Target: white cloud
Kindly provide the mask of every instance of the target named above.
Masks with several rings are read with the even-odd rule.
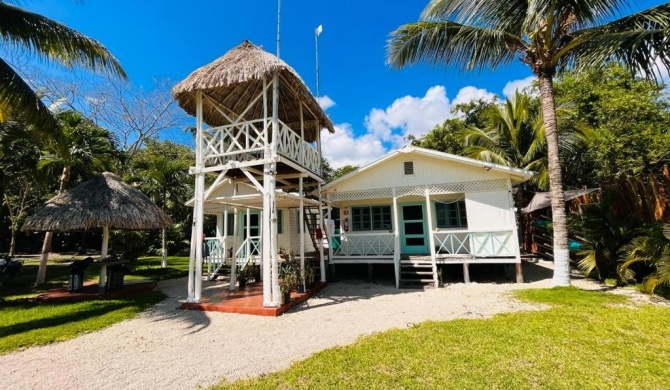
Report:
[[[386,154],[387,150],[379,139],[374,135],[369,133],[359,136],[354,135],[351,125],[346,123],[344,124],[335,125],[335,133],[331,134],[326,131],[322,132],[322,150],[324,155],[335,169],[347,165],[364,165]]]
[[[452,105],[455,105],[464,103],[468,103],[473,100],[493,101],[497,96],[496,94],[488,91],[489,90],[474,87],[472,86],[466,86],[460,90],[452,102]]]
[[[523,89],[530,86],[534,80],[536,76],[528,76],[527,78],[514,80],[508,82],[503,89],[503,95],[508,98],[513,96],[516,90],[523,91]]]
[[[318,96],[317,101],[321,107],[324,111],[334,106],[336,104],[335,103],[329,96],[325,95],[320,97],[319,98]]]

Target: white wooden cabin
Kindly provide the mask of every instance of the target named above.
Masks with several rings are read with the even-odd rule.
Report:
[[[394,265],[396,284],[399,288],[404,281],[430,282],[438,285],[438,264],[463,264],[465,277],[468,282],[468,264],[505,263],[516,264],[517,281],[521,281],[520,252],[512,187],[529,179],[533,172],[490,163],[413,146],[405,146],[322,187],[322,196],[330,206],[340,208],[339,233],[335,233],[335,243],[328,251],[331,268],[341,264],[390,264]]]
[[[333,132],[335,128],[298,74],[285,62],[249,42],[245,41],[215,61],[196,70],[171,91],[181,107],[196,118],[195,165],[191,170],[195,177],[195,192],[193,202],[194,220],[189,268],[188,302],[201,303],[204,252],[203,218],[207,209],[218,214],[220,230],[227,231],[228,211],[237,209],[233,223],[244,213],[250,220],[259,219],[258,235],[245,227],[245,241],[232,243],[233,266],[242,266],[259,253],[262,272],[263,306],[272,307],[280,306],[278,250],[281,246],[282,234],[278,233],[278,219],[286,199],[278,194],[291,193],[291,205],[303,210],[314,203],[320,216],[321,200],[308,197],[308,193],[320,194],[321,178],[321,134],[323,130]],[[229,183],[233,193],[212,198],[222,183]],[[222,253],[228,253],[227,240],[222,234],[209,240],[216,240]],[[318,254],[321,267],[320,281],[325,281],[324,255],[322,247]],[[252,187],[256,193],[244,198],[244,191],[237,193],[238,189]],[[212,177],[212,184],[205,188],[205,175]],[[306,255],[301,250],[299,255],[303,268]],[[235,288],[234,271],[230,287]],[[298,222],[300,230],[307,224]],[[298,213],[298,219],[306,214]]]

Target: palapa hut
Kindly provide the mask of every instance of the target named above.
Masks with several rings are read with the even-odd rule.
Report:
[[[110,229],[138,230],[153,229],[160,229],[170,226],[172,222],[169,216],[140,191],[125,183],[116,174],[106,172],[101,175],[83,183],[70,190],[51,198],[31,216],[27,218],[22,227],[22,231],[54,231],[58,232],[73,231],[84,231],[103,228],[103,242],[101,252],[101,258],[107,257],[109,234]],[[106,269],[103,264],[100,275],[100,285],[103,287]]]
[[[263,292],[263,306],[274,307],[281,305],[278,278],[278,236],[277,193],[294,193],[290,204],[283,202],[282,206],[298,209],[300,236],[304,241],[305,216],[313,216],[311,227],[316,235],[317,226],[323,225],[321,214],[323,203],[320,198],[321,174],[321,130],[334,131],[332,123],[296,72],[285,62],[247,41],[243,43],[212,63],[198,69],[173,88],[173,95],[183,109],[196,117],[196,163],[192,172],[195,176],[194,218],[188,292],[188,302],[201,302],[203,251],[203,216],[205,211],[217,215],[217,237],[210,238],[223,256],[219,267],[228,263],[240,268],[251,262],[260,262],[262,270]],[[232,216],[233,232],[240,232],[238,218],[243,219],[244,233],[242,242],[227,243],[228,221],[229,212]],[[205,191],[204,177],[207,173],[217,177],[212,185]],[[324,249],[320,247],[321,280],[325,281]],[[301,263],[304,268],[304,244],[299,246]],[[231,289],[235,289],[235,272],[231,272]],[[225,183],[230,192],[216,192]],[[305,203],[315,205],[309,213]],[[315,189],[316,197],[307,197]],[[228,260],[230,251],[234,255]]]

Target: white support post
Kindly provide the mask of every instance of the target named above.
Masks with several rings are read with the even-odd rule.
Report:
[[[188,276],[187,298],[187,302],[194,302],[195,290],[194,282],[195,268],[195,248],[196,244],[195,235],[195,222],[197,211],[194,206],[193,213],[193,221],[191,235],[191,240],[189,261]]]
[[[233,237],[233,241],[232,248],[230,280],[229,290],[234,291],[236,282],[236,275],[235,271],[237,266],[237,261],[236,254],[238,249],[237,246],[237,241],[239,233],[239,215],[238,208],[234,208],[233,227],[234,232]],[[233,194],[236,195],[236,189],[237,185],[236,183],[233,189]]]
[[[304,136],[304,125],[303,106],[303,102],[299,100],[299,105],[300,127],[300,144],[299,151],[300,155],[299,157],[299,161],[298,161],[301,166],[305,166],[305,151],[304,147],[305,143]]]
[[[322,159],[321,138],[321,130],[319,126],[317,126],[317,132],[316,130],[317,136],[317,142],[318,162],[318,167],[317,172],[321,178],[322,172]]]
[[[523,283],[523,276],[521,260],[520,247],[519,237],[517,224],[514,199],[512,194],[513,188],[512,189],[511,179],[508,178],[507,182],[508,192],[508,201],[510,206],[511,221],[515,245],[515,255],[516,259],[515,268],[515,278],[517,283]]]
[[[201,91],[196,91],[196,126],[197,130],[196,137],[196,162],[195,205],[196,212],[195,217],[195,240],[196,244],[195,251],[195,261],[194,292],[193,301],[198,303],[201,301],[202,285],[203,247],[203,228],[204,210],[203,206],[204,198],[204,173],[202,172],[203,164],[203,104]]]
[[[430,191],[427,187],[425,190],[425,199],[428,227],[429,241],[431,257],[432,269],[435,288],[439,288],[439,283],[437,269],[435,248],[434,237],[434,229],[431,204],[430,201]]]
[[[273,89],[272,132],[271,149],[272,163],[270,163],[270,172],[265,173],[269,179],[268,187],[269,189],[269,208],[265,210],[269,211],[270,229],[270,246],[271,278],[272,306],[280,306],[281,300],[279,286],[278,252],[277,233],[276,187],[276,173],[277,167],[276,162],[278,157],[277,150],[279,130],[279,73],[275,72],[273,79]]]
[[[105,226],[103,229],[103,235],[101,253],[101,260],[104,260],[108,255],[109,231],[109,226]],[[104,290],[106,283],[106,277],[107,267],[105,263],[102,263],[99,274],[99,289]]]
[[[326,274],[323,243],[323,238],[318,241],[320,264],[320,280],[322,283],[326,281]],[[323,204],[321,190],[321,183],[319,183],[317,188],[318,194],[318,200],[319,204],[318,208],[319,216],[319,220],[321,224],[321,229],[325,231],[325,227],[322,209]],[[324,234],[322,231],[322,237]]]
[[[330,193],[326,191],[327,209],[327,213],[328,217],[326,226],[328,243],[328,253],[329,265],[332,260],[333,256],[333,237],[334,231],[331,231],[331,222],[333,221],[332,214],[332,205],[330,201]]]
[[[304,276],[305,262],[305,253],[304,248],[305,244],[304,229],[304,203],[303,196],[304,198],[303,187],[303,179],[302,175],[299,179],[299,188],[298,193],[300,197],[299,204],[299,227],[300,247],[299,251],[300,255],[300,261],[301,271]]]
[[[396,288],[400,288],[400,234],[399,215],[396,189],[394,186],[392,189],[393,203],[393,215],[394,237],[394,268],[395,272]]]

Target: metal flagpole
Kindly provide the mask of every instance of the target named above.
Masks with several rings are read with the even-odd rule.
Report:
[[[316,64],[316,95],[318,99],[320,97],[319,82],[319,66],[318,45],[318,38],[323,30],[323,29],[322,25],[319,25],[315,30],[315,42]]]
[[[278,0],[278,9],[277,28],[277,58],[280,58],[280,33],[281,13],[281,0]]]

